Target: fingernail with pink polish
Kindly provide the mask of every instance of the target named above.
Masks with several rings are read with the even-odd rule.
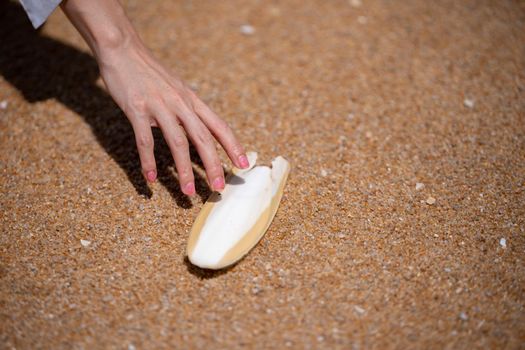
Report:
[[[148,171],[146,175],[148,181],[150,182],[154,182],[156,178],[156,171],[152,170],[150,171]]]
[[[193,182],[189,182],[191,183],[186,184],[184,188],[184,191],[186,194],[191,196],[192,195],[195,193],[195,187]]]
[[[213,186],[214,190],[220,190],[224,188],[224,181],[222,177],[217,177],[213,182]]]
[[[242,168],[246,168],[249,167],[249,163],[248,159],[246,155],[242,155],[240,156],[239,157],[239,162]]]

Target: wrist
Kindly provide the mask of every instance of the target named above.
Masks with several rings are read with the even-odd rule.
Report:
[[[70,0],[62,2],[61,6],[67,16],[87,42],[97,60],[103,60],[108,56],[113,55],[113,52],[120,52],[129,47],[137,46],[140,44],[140,40],[132,25],[127,17],[123,8],[117,0]]]
[[[117,27],[105,28],[94,35],[93,45],[92,50],[98,62],[99,61],[104,61],[122,52],[130,49],[139,45],[140,41],[138,37],[133,31],[132,29]]]
[[[94,55],[101,70],[121,67],[127,62],[145,59],[148,51],[140,39],[137,35],[127,35],[130,33],[123,33],[122,37],[120,33],[111,37],[106,37],[97,44],[97,48],[94,50],[95,54]],[[116,33],[111,33],[112,35]]]

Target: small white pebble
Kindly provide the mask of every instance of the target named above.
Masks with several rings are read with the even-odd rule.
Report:
[[[357,8],[362,6],[362,1],[360,0],[349,0],[349,4],[353,7]]]
[[[354,305],[354,310],[359,314],[363,314],[365,313],[365,309],[361,308],[360,306]]]
[[[317,335],[317,339],[319,342],[323,342],[324,340],[324,336],[320,335],[318,337]]]
[[[367,17],[363,16],[359,16],[357,19],[357,22],[360,24],[366,24],[368,21]]]
[[[448,273],[452,272],[451,271],[451,269],[447,267],[448,268],[444,268],[444,271]]]
[[[463,102],[465,107],[469,108],[473,108],[475,104],[474,101],[474,100],[466,98]]]
[[[459,315],[459,318],[464,321],[467,321],[468,320],[468,316],[465,312],[461,312]]]
[[[436,203],[436,199],[433,197],[429,197],[426,199],[426,203],[429,205],[432,205]]]
[[[7,109],[8,105],[8,101],[6,100],[4,100],[0,102],[0,109],[4,110]]]
[[[131,342],[128,346],[128,350],[136,350],[136,348]]]
[[[91,244],[91,241],[82,239],[81,238],[80,242],[82,246],[87,247]]]
[[[347,116],[348,120],[353,120],[355,117],[354,113],[349,113]]]
[[[420,190],[424,188],[425,186],[423,183],[417,182],[415,186],[416,191],[417,190]]]
[[[245,24],[240,27],[240,32],[245,35],[251,35],[255,33],[255,28],[253,26]]]
[[[325,169],[321,169],[321,172],[320,173],[322,177],[326,177],[328,174],[326,170]]]
[[[507,247],[506,240],[505,238],[501,238],[499,241],[500,246],[505,249]]]

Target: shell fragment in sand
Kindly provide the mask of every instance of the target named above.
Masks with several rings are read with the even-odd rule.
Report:
[[[268,228],[274,217],[279,205],[290,169],[289,163],[281,156],[276,157],[272,162],[272,167],[262,166],[255,166],[257,156],[256,152],[248,152],[249,167],[245,169],[233,168],[233,175],[228,176],[224,190],[220,193],[214,191],[201,210],[191,230],[187,248],[187,254],[191,263],[202,268],[219,269],[232,265],[246,255],[260,240]]]

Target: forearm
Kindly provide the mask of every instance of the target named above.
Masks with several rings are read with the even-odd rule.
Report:
[[[118,0],[66,0],[60,5],[63,11],[88,44],[99,63],[104,60],[115,51],[121,51],[133,45],[141,45],[141,41],[125,13],[123,8]]]

